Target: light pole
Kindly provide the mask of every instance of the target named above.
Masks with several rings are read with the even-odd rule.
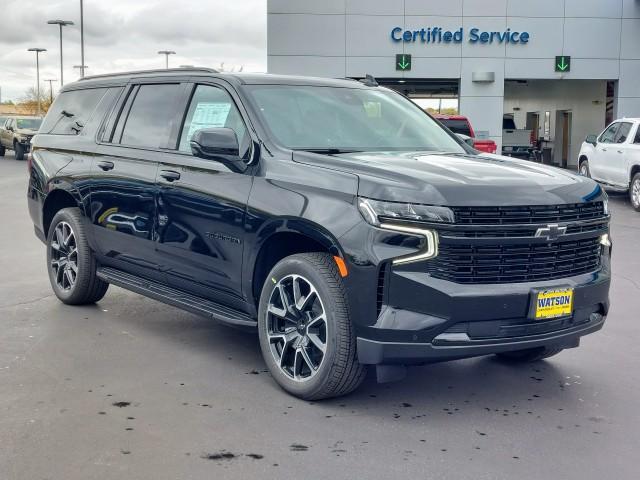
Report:
[[[165,55],[165,68],[168,69],[168,61],[169,55],[176,54],[176,52],[174,51],[166,50],[162,50],[157,52],[159,53],[157,54],[161,54]]]
[[[52,82],[54,82],[58,80],[56,79],[44,79],[45,82],[49,82],[50,88],[50,104],[54,103],[53,102],[53,91]]]
[[[53,25],[58,25],[59,27],[60,54],[60,77],[61,87],[64,83],[63,78],[63,57],[62,34],[62,30],[64,26],[74,25],[74,21],[61,20],[50,20],[46,23]]]
[[[46,49],[40,48],[29,48],[28,51],[36,52],[36,59],[37,81],[36,91],[37,99],[37,115],[41,117],[41,105],[39,75],[39,53],[48,51]]]
[[[84,71],[89,68],[88,66],[84,65],[74,65],[73,67],[74,69],[78,69],[80,72],[81,78],[85,77],[84,76]]]
[[[84,49],[84,32],[83,9],[83,0],[80,0],[80,31],[81,53],[81,63],[80,74],[83,79],[85,72],[85,68],[86,68],[85,64]]]

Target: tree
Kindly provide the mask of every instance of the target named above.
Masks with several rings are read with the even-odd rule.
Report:
[[[35,87],[30,87],[25,92],[22,98],[18,101],[17,105],[25,114],[36,115],[38,110],[38,95]],[[51,105],[52,101],[50,96],[48,87],[40,86],[40,97],[41,113],[45,114]]]

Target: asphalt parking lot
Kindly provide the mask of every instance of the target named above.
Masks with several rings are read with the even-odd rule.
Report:
[[[638,476],[637,453],[640,449],[640,347],[640,257],[639,253],[640,215],[632,210],[625,196],[612,196],[614,255],[611,312],[604,330],[582,340],[582,345],[543,363],[525,366],[506,365],[490,357],[413,368],[401,383],[378,385],[372,375],[356,393],[343,398],[313,403],[297,400],[282,392],[265,372],[256,337],[113,287],[99,305],[69,308],[52,296],[45,268],[45,247],[34,237],[26,206],[26,165],[9,154],[0,160],[0,324],[0,479],[18,480],[311,478],[316,479],[394,478],[465,479],[632,479]]]

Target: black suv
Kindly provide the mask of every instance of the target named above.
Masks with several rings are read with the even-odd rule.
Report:
[[[408,365],[492,354],[517,362],[541,359],[578,345],[581,336],[601,329],[609,306],[610,263],[609,216],[606,193],[594,181],[555,168],[476,152],[406,98],[374,82],[249,74],[221,74],[207,69],[181,69],[90,77],[64,87],[35,137],[29,164],[29,209],[37,234],[47,245],[47,266],[54,293],[66,304],[84,304],[101,300],[110,283],[228,324],[257,329],[264,359],[275,380],[288,392],[310,400],[345,394],[359,386],[368,365],[375,365],[380,382],[400,378]]]

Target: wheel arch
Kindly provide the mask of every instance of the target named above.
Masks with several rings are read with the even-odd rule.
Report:
[[[78,193],[66,188],[55,188],[48,193],[43,203],[42,216],[42,223],[44,236],[47,236],[53,218],[57,212],[64,208],[79,207],[84,215],[84,209]]]
[[[584,161],[588,161],[588,157],[585,155],[583,154],[579,156],[578,163],[580,166]]]
[[[640,173],[640,164],[634,164],[631,168],[630,173],[629,180],[629,184],[630,186],[633,179],[636,174]]]
[[[297,218],[281,218],[268,223],[261,228],[257,235],[258,240],[247,260],[249,267],[246,281],[247,287],[247,292],[257,309],[262,286],[268,274],[276,263],[288,256],[299,253],[306,253],[319,251],[328,253],[335,256],[343,256],[343,252],[336,238],[323,227],[310,221]]]

